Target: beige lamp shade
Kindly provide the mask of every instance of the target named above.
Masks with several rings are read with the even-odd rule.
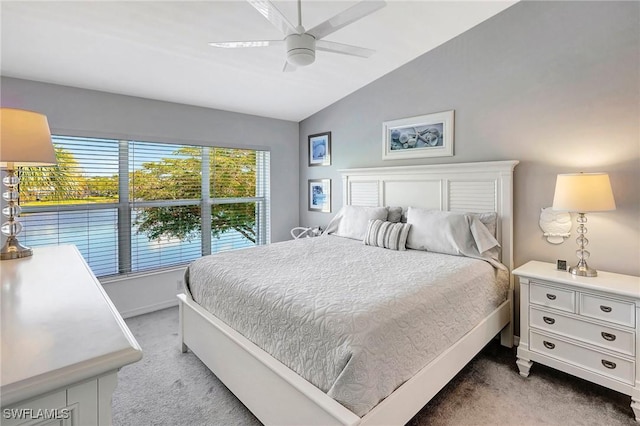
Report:
[[[556,184],[553,205],[553,210],[585,213],[592,212],[615,210],[616,208],[609,177],[607,173],[575,173],[573,174],[558,174]]]
[[[15,166],[36,166],[56,164],[56,158],[46,115],[30,111],[10,108],[0,108],[0,166],[6,167],[11,163]]]

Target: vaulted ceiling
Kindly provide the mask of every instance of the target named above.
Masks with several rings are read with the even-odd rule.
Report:
[[[294,72],[282,72],[285,55],[283,47],[236,49],[220,49],[207,45],[211,41],[268,40],[282,39],[283,35],[246,1],[46,1],[40,2],[2,0],[1,5],[1,75],[167,101],[181,103],[295,121],[300,121],[340,99],[509,7],[515,1],[388,1],[386,7],[328,36],[326,40],[376,49],[376,54],[366,59],[318,51],[315,63]],[[330,1],[302,0],[302,24],[309,29],[357,3],[353,1]],[[295,25],[297,21],[296,1],[272,1],[282,14]]]

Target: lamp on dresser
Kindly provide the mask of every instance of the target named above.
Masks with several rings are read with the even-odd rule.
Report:
[[[597,277],[597,271],[587,265],[587,260],[591,254],[585,248],[589,242],[585,235],[587,231],[585,225],[587,221],[585,214],[589,212],[594,212],[615,210],[616,206],[608,174],[604,173],[574,173],[570,174],[558,174],[557,178],[552,210],[574,212],[578,213],[577,221],[578,225],[577,231],[578,235],[576,241],[579,247],[576,253],[579,260],[577,265],[569,268],[569,272],[576,276]]]
[[[56,164],[55,150],[52,144],[50,131],[46,115],[30,111],[10,108],[0,108],[0,167],[6,168],[7,172],[2,183],[8,188],[2,195],[7,204],[2,210],[3,215],[9,219],[1,225],[1,233],[7,237],[5,245],[0,250],[0,260],[16,259],[31,256],[33,250],[20,244],[17,238],[23,227],[17,219],[21,211],[18,192],[19,178],[16,168],[23,166],[39,166]]]

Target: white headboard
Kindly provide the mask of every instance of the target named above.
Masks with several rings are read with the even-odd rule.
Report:
[[[411,206],[450,211],[473,212],[498,212],[497,238],[502,247],[502,261],[509,269],[513,269],[513,171],[519,161],[504,161],[427,165],[370,168],[348,169],[340,170],[343,181],[343,205],[378,206]]]

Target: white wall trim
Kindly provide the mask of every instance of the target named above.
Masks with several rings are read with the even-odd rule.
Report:
[[[117,282],[134,280],[134,279],[159,275],[172,272],[181,271],[183,274],[189,264],[184,264],[179,266],[150,270],[141,272],[137,272],[120,275],[113,275],[100,278],[99,280],[103,285]]]
[[[122,312],[119,313],[124,319],[129,318],[153,312],[172,307],[178,306],[178,299],[174,296],[172,300],[145,306]]]
[[[177,305],[176,295],[183,291],[184,273],[185,267],[183,267],[129,276],[121,276],[114,279],[105,279],[102,284],[109,297],[123,318],[127,318],[152,312]]]

